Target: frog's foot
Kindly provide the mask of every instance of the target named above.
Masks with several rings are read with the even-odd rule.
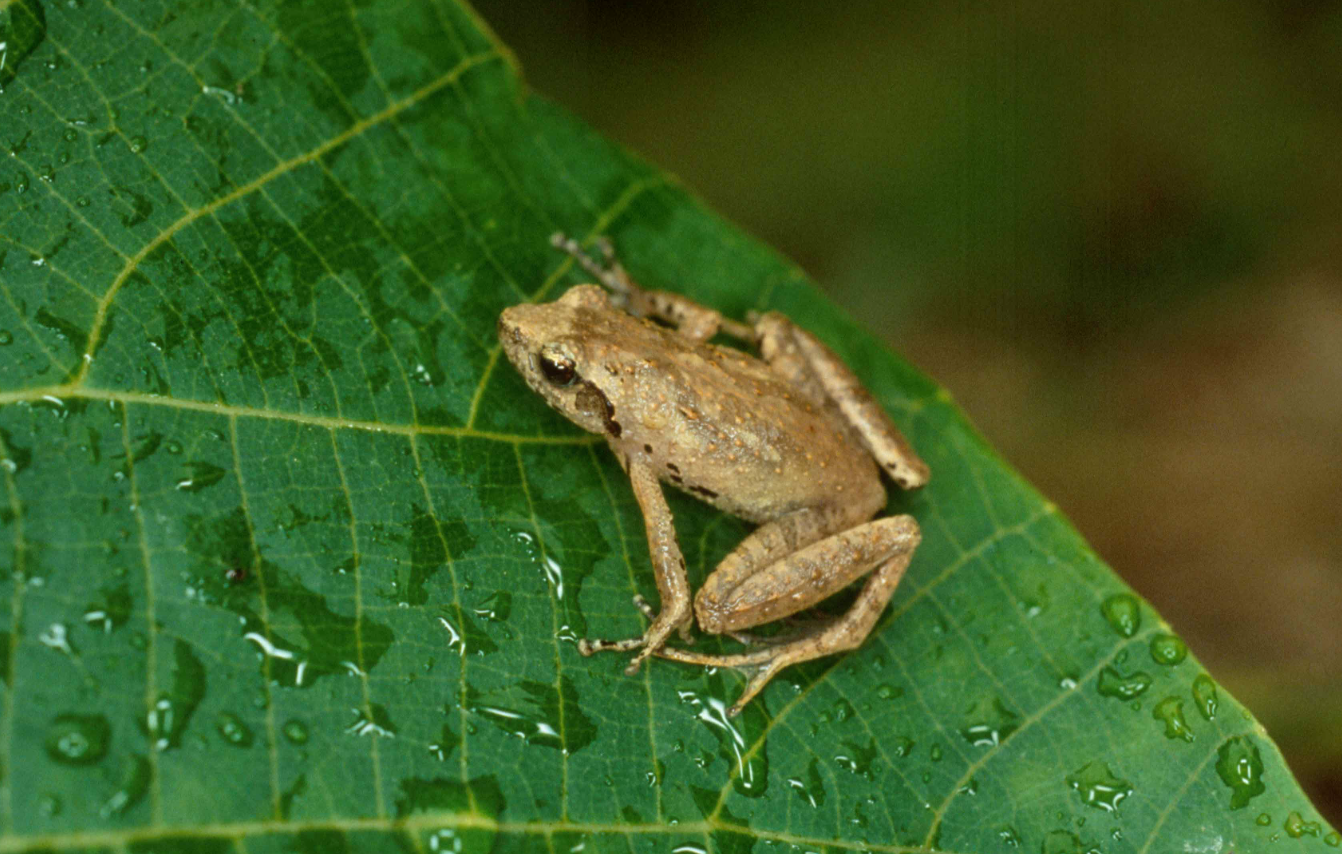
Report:
[[[687,619],[670,629],[658,622],[659,614],[643,596],[635,594],[633,601],[635,605],[652,624],[649,629],[642,637],[613,640],[584,638],[578,641],[578,650],[584,657],[605,651],[618,651],[623,652],[643,648],[643,651],[634,658],[626,669],[627,674],[632,675],[636,673],[643,660],[653,654],[656,648],[664,645],[671,630],[678,630],[682,639],[689,641],[692,619]]]
[[[778,672],[787,666],[855,648],[865,639],[884,610],[909,561],[911,549],[884,562],[872,574],[847,612],[837,619],[823,621],[812,629],[784,638],[763,648],[739,654],[711,655],[665,646],[643,650],[642,655],[652,654],[671,660],[711,667],[732,667],[747,675],[747,685],[727,714],[734,716],[767,685]]]
[[[608,238],[603,236],[596,239],[595,244],[605,261],[604,266],[586,253],[578,241],[561,232],[556,232],[551,237],[551,245],[571,256],[582,268],[592,275],[615,295],[618,302],[624,302],[630,296],[641,292],[615,257],[613,246]]]

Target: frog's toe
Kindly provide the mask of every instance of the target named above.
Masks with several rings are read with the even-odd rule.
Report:
[[[634,604],[649,621],[656,620],[657,612],[649,602],[640,594],[635,594],[633,597]]]
[[[599,652],[610,651],[626,651],[639,648],[645,643],[642,637],[619,640],[593,639],[585,638],[579,639],[577,643],[578,651],[584,656],[590,656]]]

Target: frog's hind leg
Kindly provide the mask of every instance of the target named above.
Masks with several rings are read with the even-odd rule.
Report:
[[[794,324],[783,315],[772,312],[754,318],[762,358],[775,370],[797,385],[833,403],[883,470],[900,486],[907,489],[923,486],[929,480],[929,470],[886,413],[842,360],[814,336]]]
[[[879,519],[820,541],[751,576],[732,591],[733,602],[724,610],[732,616],[719,622],[718,631],[730,632],[739,627],[748,627],[796,612],[795,602],[813,599],[795,588],[822,579],[831,593],[877,564],[856,600],[843,615],[797,636],[737,655],[712,655],[664,646],[653,651],[660,657],[698,665],[736,668],[748,674],[748,684],[728,713],[736,715],[783,667],[858,647],[868,636],[903,575],[921,536],[913,517],[899,516]]]
[[[723,317],[719,312],[674,292],[645,290],[635,283],[617,259],[611,242],[605,237],[596,238],[595,245],[605,261],[604,265],[587,254],[576,240],[561,233],[555,233],[551,238],[552,245],[573,257],[577,263],[613,293],[617,304],[634,316],[655,318],[675,326],[677,332],[697,342],[705,342],[719,332],[753,342],[756,335],[752,327]]]

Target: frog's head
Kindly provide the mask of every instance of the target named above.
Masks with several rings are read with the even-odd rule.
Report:
[[[573,287],[557,301],[543,304],[522,304],[508,308],[498,317],[498,334],[503,351],[531,388],[543,397],[550,406],[589,432],[619,437],[622,428],[614,419],[614,411],[609,399],[592,380],[590,352],[609,317],[622,314],[612,307],[605,292],[595,284]]]

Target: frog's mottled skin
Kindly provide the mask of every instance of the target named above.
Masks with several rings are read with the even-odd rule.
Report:
[[[639,290],[605,249],[611,266],[603,269],[557,235],[556,243],[574,255],[614,293],[593,285],[576,286],[552,304],[512,306],[499,317],[499,337],[506,354],[527,381],[554,408],[586,430],[603,435],[629,475],[645,519],[662,608],[653,617],[645,635],[625,641],[584,641],[582,651],[641,648],[628,672],[649,655],[747,670],[752,676],[734,714],[783,666],[860,645],[887,602],[920,538],[916,522],[907,515],[869,521],[887,502],[880,470],[907,489],[925,484],[929,471],[843,363],[819,341],[777,313],[765,314],[746,327],[675,294]],[[682,557],[659,480],[761,526],[718,566],[691,603]],[[685,637],[696,616],[703,631],[733,634],[778,619],[808,608],[870,571],[870,579],[846,615],[828,624],[740,655],[708,656],[665,645],[673,630]],[[758,344],[762,359],[705,342],[719,331]]]

